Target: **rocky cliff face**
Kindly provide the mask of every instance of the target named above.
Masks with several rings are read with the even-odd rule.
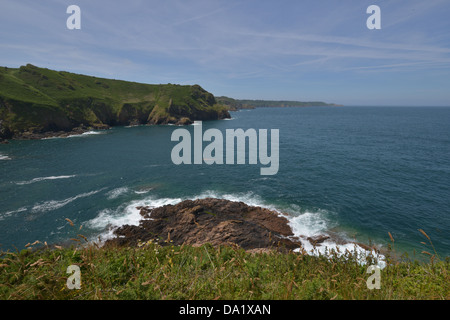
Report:
[[[301,247],[300,242],[295,238],[286,218],[276,212],[264,208],[249,206],[242,202],[234,202],[222,199],[206,198],[207,199],[187,200],[175,205],[168,205],[156,208],[140,207],[140,212],[143,218],[139,226],[126,225],[115,230],[116,238],[106,241],[105,246],[135,246],[140,242],[145,242],[151,240],[179,245],[185,244],[190,245],[200,245],[208,243],[215,245],[237,245],[247,250],[262,248],[271,248],[285,250],[291,250]]]

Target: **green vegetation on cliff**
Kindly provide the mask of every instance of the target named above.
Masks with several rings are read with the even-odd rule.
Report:
[[[136,247],[99,247],[92,245],[67,248],[36,245],[36,251],[25,249],[20,252],[0,252],[0,299],[5,300],[25,299],[78,300],[88,299],[129,300],[151,299],[155,300],[172,299],[205,300],[217,299],[270,300],[288,299],[301,300],[385,300],[434,299],[441,300],[450,299],[450,262],[435,259],[425,264],[408,260],[389,263],[381,272],[380,289],[369,290],[367,284],[370,274],[366,273],[368,267],[358,263],[356,255],[350,252],[342,256],[335,254],[317,257],[295,252],[283,253],[273,250],[267,250],[259,253],[249,252],[237,247],[229,246],[214,247],[208,244],[197,247],[184,245],[175,247],[167,240],[162,245],[152,242],[143,243]],[[79,266],[81,274],[81,289],[69,290],[66,285],[69,276],[66,271],[71,264]]]
[[[196,120],[213,120],[229,117],[226,107],[217,104],[214,96],[197,85],[188,86],[170,84],[162,85],[155,85],[100,78],[60,71],[56,71],[29,65],[13,68],[0,67],[0,138],[9,138],[19,135],[24,132],[69,131],[79,126],[101,128],[117,125],[152,124],[166,124],[171,123],[186,124]]]

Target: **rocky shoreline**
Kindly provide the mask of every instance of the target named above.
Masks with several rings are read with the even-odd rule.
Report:
[[[74,135],[78,135],[95,130],[107,130],[112,128],[112,126],[105,124],[96,124],[89,126],[81,125],[70,130],[64,131],[63,130],[57,131],[51,131],[29,130],[21,132],[17,132],[13,134],[0,134],[0,144],[8,144],[10,140],[36,140],[54,138],[65,138]],[[189,125],[195,122],[186,117],[184,117],[175,122],[168,121],[159,123],[149,123],[143,125],[158,125],[171,124],[179,126]],[[141,123],[132,121],[127,126],[137,126],[142,125]],[[219,118],[219,120],[230,118],[230,115],[224,115],[223,118]],[[1,128],[1,122],[0,124],[0,130]]]
[[[52,138],[63,138],[68,137],[74,135],[80,135],[87,132],[95,130],[106,130],[111,128],[110,126],[103,124],[97,124],[99,125],[87,126],[82,125],[67,131],[40,131],[30,130],[18,133],[8,135],[0,136],[0,144],[8,144],[10,140],[36,140]]]
[[[208,243],[214,246],[227,245],[236,245],[248,251],[272,250],[290,251],[304,247],[301,242],[305,240],[315,247],[320,246],[326,239],[338,243],[343,241],[330,235],[321,234],[311,237],[300,238],[295,236],[289,224],[288,217],[281,213],[264,208],[254,206],[250,206],[245,203],[213,198],[193,200],[186,200],[174,205],[167,205],[155,208],[145,207],[137,207],[142,217],[139,225],[124,225],[114,230],[114,238],[106,240],[104,246],[108,247],[121,246],[136,246],[149,241],[157,242],[163,245],[169,244],[178,246],[183,244],[187,245],[198,246]],[[368,251],[375,248],[357,244]]]

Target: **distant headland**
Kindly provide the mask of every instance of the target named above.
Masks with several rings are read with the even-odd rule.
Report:
[[[278,100],[257,100],[239,99],[235,99],[227,97],[222,96],[220,97],[216,97],[216,101],[221,104],[227,106],[229,111],[236,111],[242,109],[250,109],[266,107],[311,107],[334,106],[344,106],[340,104],[328,103],[317,101],[306,102],[300,101]]]

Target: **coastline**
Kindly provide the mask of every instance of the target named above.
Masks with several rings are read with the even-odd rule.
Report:
[[[144,124],[133,122],[127,125],[118,125],[96,124],[88,126],[82,125],[66,131],[61,130],[59,131],[39,131],[29,130],[3,136],[0,136],[0,144],[8,144],[10,140],[36,140],[58,138],[64,138],[81,135],[94,131],[108,130],[114,127],[131,127],[143,125],[151,126],[156,125],[171,125],[180,126],[191,125],[197,120],[192,120],[187,117],[183,117],[176,121],[168,121],[160,123],[144,123]],[[203,121],[214,120],[229,120],[232,118],[228,112],[221,115],[216,119],[207,119]]]
[[[95,130],[107,130],[111,128],[110,126],[101,124],[103,125],[88,126],[90,127],[84,126],[80,126],[73,129],[69,131],[50,131],[40,132],[26,131],[19,133],[15,134],[13,138],[1,140],[0,143],[8,144],[10,140],[36,140],[58,138],[66,138],[72,136],[82,135],[91,132]]]
[[[311,255],[327,255],[333,251],[342,254],[355,251],[360,257],[360,263],[365,264],[364,258],[369,256],[377,260],[380,267],[384,268],[386,249],[371,246],[358,242],[346,240],[335,233],[323,232],[311,236],[307,236],[295,233],[291,224],[291,215],[258,206],[247,205],[243,202],[216,198],[202,198],[193,200],[184,200],[174,205],[170,204],[157,207],[140,206],[136,207],[142,218],[138,225],[124,225],[117,227],[112,231],[113,237],[106,240],[103,245],[107,247],[137,247],[149,242],[179,246],[185,245],[200,246],[207,244],[215,246],[236,246],[251,252],[266,252],[271,250],[285,252],[291,251]]]

